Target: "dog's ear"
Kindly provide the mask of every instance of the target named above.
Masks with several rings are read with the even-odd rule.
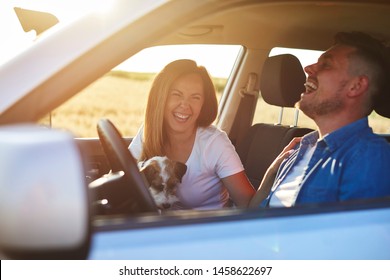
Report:
[[[183,163],[179,162],[175,162],[174,170],[175,174],[181,183],[182,180],[182,176],[183,177],[187,170],[187,166]]]
[[[152,184],[152,182],[156,176],[156,172],[157,174],[158,172],[153,164],[153,163],[148,165],[144,167],[143,166],[140,170],[140,173],[144,174],[149,184]]]

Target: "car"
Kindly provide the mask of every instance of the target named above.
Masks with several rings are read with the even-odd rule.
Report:
[[[71,21],[58,23],[44,31],[27,47],[4,60],[0,66],[0,254],[2,259],[100,259],[133,260],[174,259],[195,260],[324,259],[390,259],[390,198],[291,207],[291,208],[196,210],[158,212],[145,186],[145,179],[138,171],[133,158],[122,157],[136,132],[124,133],[107,111],[97,116],[100,120],[89,126],[95,131],[97,126],[107,149],[103,149],[97,136],[81,136],[67,128],[55,127],[56,109],[102,79],[127,60],[150,48],[173,46],[236,46],[229,75],[222,87],[219,102],[219,116],[215,125],[225,131],[239,152],[246,147],[246,138],[259,121],[265,105],[259,91],[263,86],[262,74],[268,71],[264,66],[275,47],[323,52],[332,44],[336,32],[360,30],[390,42],[390,2],[381,0],[368,1],[356,0],[325,1],[181,0],[135,0],[131,1],[115,0],[103,11],[92,11]],[[390,136],[389,114],[375,111],[372,117],[383,125],[377,132],[389,140]],[[303,134],[315,127],[298,127],[295,121],[285,125],[276,125]],[[76,122],[84,115],[95,96],[90,96],[76,113]],[[121,164],[122,171],[109,173],[113,159]],[[278,153],[279,148],[267,159],[256,159],[265,168],[270,164],[269,160]],[[135,103],[139,96],[132,92],[127,92],[128,103]],[[258,183],[262,176],[259,170],[258,177],[251,170],[250,179]],[[131,197],[131,206],[122,208],[118,205]],[[281,141],[270,134],[262,136],[276,143]],[[114,96],[117,89],[110,89],[110,96]],[[105,98],[104,106],[112,101]],[[119,102],[113,101],[114,111]],[[152,63],[145,58],[144,64]],[[130,192],[129,185],[136,189]],[[258,166],[247,166],[248,170]]]

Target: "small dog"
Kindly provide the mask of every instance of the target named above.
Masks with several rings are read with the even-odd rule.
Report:
[[[177,189],[177,185],[181,182],[182,178],[187,171],[187,167],[185,164],[171,160],[165,156],[156,156],[143,162],[139,162],[140,172],[144,174],[146,178],[149,183],[149,189],[154,199],[157,206],[160,210],[168,210],[175,203],[179,201],[179,200],[176,194]]]

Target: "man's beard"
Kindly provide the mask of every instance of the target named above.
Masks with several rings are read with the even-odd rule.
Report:
[[[322,116],[327,115],[334,112],[338,112],[342,110],[344,107],[344,103],[342,99],[338,98],[336,99],[322,100],[322,101],[318,103],[312,104],[303,100],[298,101],[295,105],[298,109],[300,109],[303,113],[309,117],[314,120],[316,116]]]
[[[345,106],[345,102],[342,98],[342,91],[346,85],[346,83],[342,83],[337,93],[327,99],[317,101],[314,97],[312,100],[305,101],[305,99],[302,99],[295,104],[295,107],[299,109],[306,115],[312,119],[315,120],[316,117],[324,116],[332,113],[339,112],[343,110]],[[317,92],[313,94],[318,94]]]

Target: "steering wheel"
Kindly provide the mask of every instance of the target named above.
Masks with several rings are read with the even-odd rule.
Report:
[[[127,147],[120,133],[110,120],[106,119],[101,119],[97,125],[97,130],[101,144],[112,169],[112,172],[124,171],[124,175],[123,178],[124,182],[123,186],[132,189],[122,192],[125,193],[129,191],[132,195],[132,201],[136,203],[140,212],[159,212],[147,186],[147,182],[144,176],[139,171],[136,161]]]

